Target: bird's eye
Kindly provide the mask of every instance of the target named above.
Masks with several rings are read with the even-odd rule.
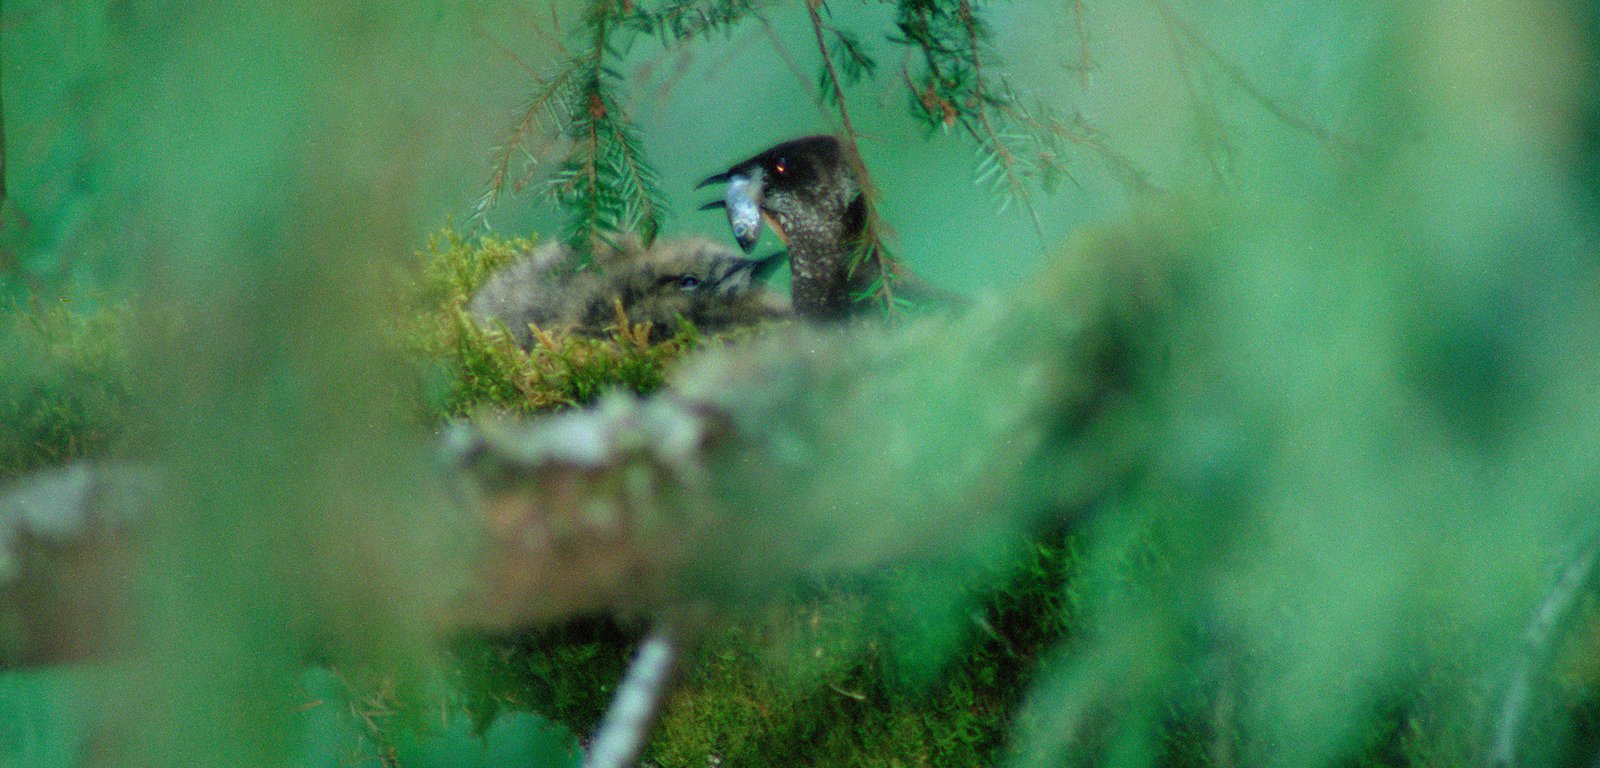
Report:
[[[673,282],[677,287],[686,290],[694,290],[701,286],[701,280],[695,276],[689,275],[681,275]]]
[[[778,175],[782,175],[786,173],[788,169],[788,163],[787,158],[779,158],[774,165],[774,172]]]

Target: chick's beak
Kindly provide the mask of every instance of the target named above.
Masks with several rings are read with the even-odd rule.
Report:
[[[760,169],[750,172],[727,172],[709,177],[696,188],[723,181],[727,183],[724,199],[707,204],[702,209],[725,207],[732,231],[741,248],[747,253],[753,248],[760,235],[763,217],[760,208],[762,185]]]

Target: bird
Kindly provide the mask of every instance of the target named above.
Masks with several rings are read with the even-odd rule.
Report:
[[[837,138],[826,134],[788,140],[705,179],[696,189],[716,183],[726,183],[724,199],[705,204],[702,209],[725,208],[736,240],[747,254],[754,246],[765,222],[788,248],[793,311],[803,318],[826,321],[845,319],[855,313],[854,296],[868,291],[872,277],[868,269],[852,269],[851,262],[867,226],[868,210],[854,160]]]
[[[616,306],[619,302],[630,323],[650,323],[650,341],[658,344],[678,331],[680,317],[703,331],[716,332],[789,315],[789,304],[780,294],[764,287],[764,280],[783,261],[781,252],[756,260],[705,237],[692,237],[657,241],[647,246],[635,235],[621,235],[596,245],[591,265],[585,268],[577,252],[565,243],[552,242],[536,248],[491,275],[475,292],[467,306],[469,316],[483,328],[502,326],[521,347],[528,348],[534,339],[530,325],[552,330],[565,328],[578,335],[602,339],[617,328]]]

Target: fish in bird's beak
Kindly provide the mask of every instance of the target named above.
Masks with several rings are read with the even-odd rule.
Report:
[[[758,165],[747,170],[730,171],[714,175],[699,184],[696,189],[715,183],[727,182],[724,200],[707,203],[701,210],[722,207],[726,208],[732,231],[741,248],[747,253],[751,251],[760,235],[763,217],[761,207],[763,171]]]

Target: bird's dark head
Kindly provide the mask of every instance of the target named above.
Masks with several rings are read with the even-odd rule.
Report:
[[[715,183],[727,183],[724,198],[703,207],[726,208],[732,230],[741,247],[748,253],[758,239],[763,221],[787,244],[794,237],[845,239],[859,228],[861,188],[846,150],[834,136],[818,135],[786,141],[706,179],[699,187]]]

